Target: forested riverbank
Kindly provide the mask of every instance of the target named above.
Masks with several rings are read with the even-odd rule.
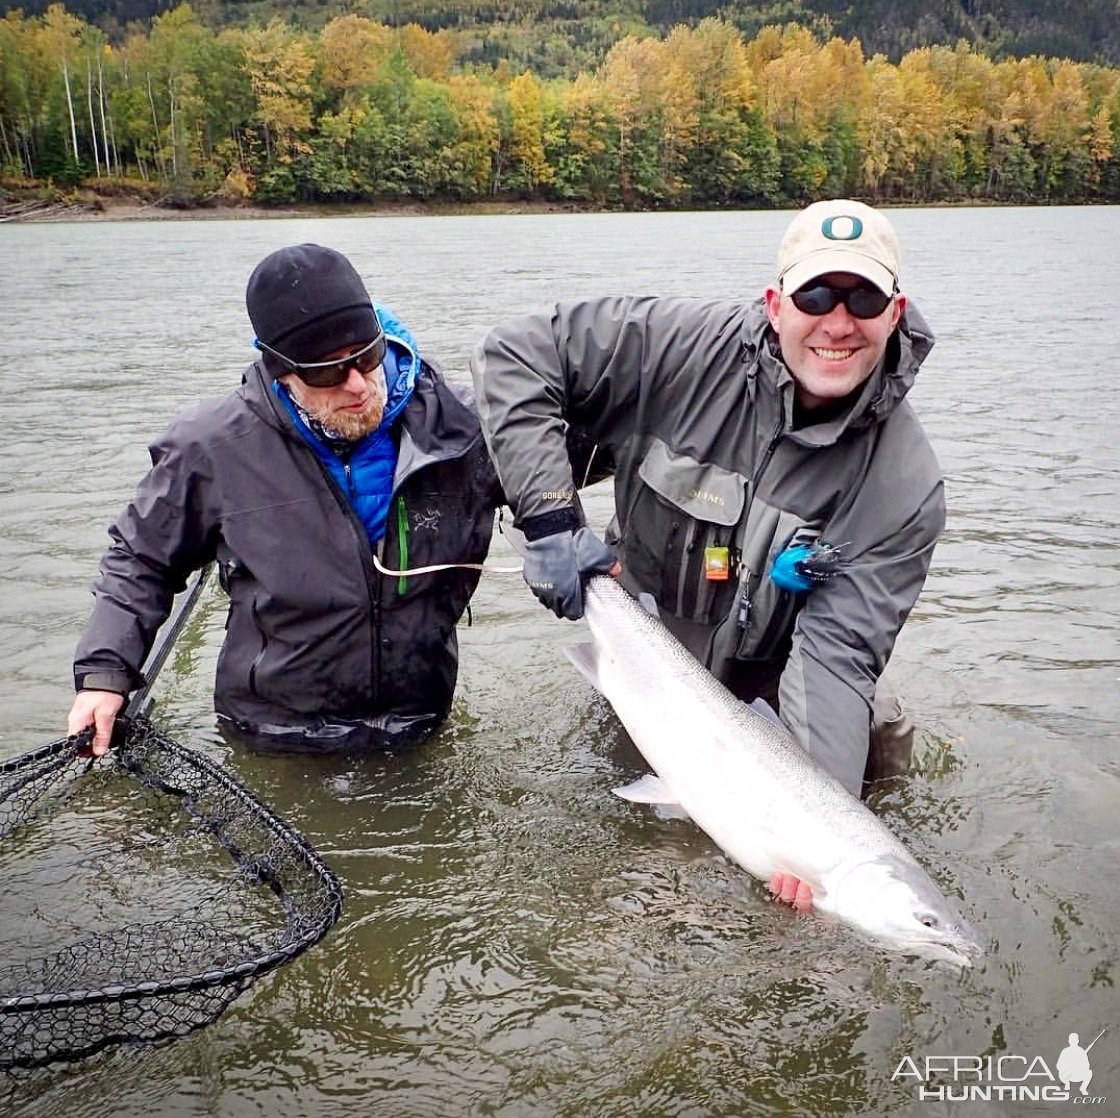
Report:
[[[169,211],[190,207],[497,203],[609,209],[777,207],[825,195],[854,195],[879,203],[1071,203],[1120,201],[1120,69],[1041,56],[995,60],[965,44],[916,48],[895,62],[866,53],[857,39],[825,38],[801,26],[767,27],[748,40],[733,24],[710,18],[657,36],[622,35],[594,70],[546,79],[529,70],[465,61],[463,42],[450,31],[388,26],[358,15],[338,16],[314,33],[273,18],[266,26],[209,28],[184,3],[117,41],[55,4],[40,18],[11,13],[0,22],[0,156],[11,205],[37,190],[47,196],[86,187],[111,210],[114,196]]]

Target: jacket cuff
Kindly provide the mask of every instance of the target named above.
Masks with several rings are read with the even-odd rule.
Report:
[[[529,541],[535,541],[545,537],[567,531],[575,531],[583,526],[583,517],[576,507],[567,507],[530,517],[515,523]]]
[[[116,671],[94,671],[84,672],[74,671],[75,691],[96,690],[114,692],[126,697],[136,685],[127,673]]]

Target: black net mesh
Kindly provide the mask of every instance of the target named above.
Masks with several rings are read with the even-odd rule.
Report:
[[[301,953],[320,939],[340,915],[342,896],[339,880],[304,839],[214,763],[157,731],[145,719],[134,719],[119,747],[96,761],[81,755],[83,738],[65,739],[0,765],[0,1068],[28,1067],[85,1056],[121,1041],[150,1042],[183,1035],[212,1021],[258,977]]]

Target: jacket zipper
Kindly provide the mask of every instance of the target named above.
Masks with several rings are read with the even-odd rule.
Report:
[[[749,517],[750,508],[756,495],[759,483],[771,461],[784,432],[784,399],[779,398],[779,416],[777,424],[769,441],[761,461],[756,468],[751,480],[750,503],[745,511],[745,516]],[[736,629],[741,638],[748,626],[752,604],[752,593],[747,585],[743,585],[736,615]]]
[[[261,640],[261,647],[251,663],[248,678],[248,687],[251,694],[259,698],[256,683],[257,672],[264,659],[269,646],[268,636],[260,623],[257,602],[254,596],[250,602],[250,613],[253,624]]]
[[[374,708],[380,705],[382,608],[381,580],[370,577],[363,555],[363,568],[367,574],[367,589],[370,594],[372,621],[370,670],[371,674],[371,690]],[[352,521],[357,521],[357,529],[360,543],[364,551],[369,548],[369,541],[364,527],[358,519],[352,503],[355,493],[350,462],[346,459],[341,459],[350,501],[343,501],[345,509]],[[329,479],[329,472],[323,467]]]
[[[380,649],[382,622],[382,603],[381,578],[375,574],[369,540],[364,527],[350,502],[327,467],[320,459],[312,446],[295,430],[288,436],[311,455],[352,529],[359,549],[360,566],[364,575],[372,620],[371,651],[370,661],[372,705],[376,708],[380,706],[381,692],[381,656]],[[281,425],[285,429],[292,421],[283,405],[268,394],[273,411],[283,418]],[[354,492],[350,463],[342,459],[348,492],[352,496]]]
[[[409,565],[409,524],[406,505],[402,494],[398,494],[396,501],[399,551],[400,562],[398,567],[402,571],[407,570]],[[403,596],[407,589],[407,576],[401,575],[398,580],[397,596]]]
[[[304,439],[295,436],[317,464],[337,502],[348,519],[359,543],[362,567],[370,602],[373,630],[371,642],[371,685],[372,701],[375,708],[380,706],[381,688],[382,579],[375,576],[373,565],[367,558],[371,553],[365,530],[351,504],[315,451]],[[480,432],[469,444],[452,454],[436,456],[429,462],[425,462],[412,471],[394,479],[394,495],[399,499],[398,516],[404,511],[403,497],[398,492],[413,473],[437,462],[452,461],[465,457],[482,437]],[[353,486],[349,462],[343,461],[343,467],[349,493],[353,495]],[[402,545],[407,556],[407,539],[402,536]],[[406,569],[407,563],[402,560],[401,569]],[[402,577],[398,589],[405,582]],[[407,532],[407,516],[405,522]]]
[[[784,400],[780,406],[780,413],[778,423],[767,446],[765,453],[752,478],[752,501],[760,480],[770,463],[784,432]]]
[[[303,443],[317,465],[331,492],[351,527],[359,549],[360,563],[365,580],[372,621],[370,672],[372,702],[376,708],[380,703],[381,658],[380,654],[381,612],[381,580],[374,577],[369,541],[364,528],[351,504],[328,469],[310,445]],[[353,485],[349,461],[342,461],[343,470],[349,492],[353,495]]]

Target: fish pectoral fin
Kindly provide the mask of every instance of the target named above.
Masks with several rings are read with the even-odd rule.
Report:
[[[680,808],[679,801],[661,778],[653,774],[647,774],[626,785],[612,789],[613,793],[623,799],[637,803],[653,804]]]
[[[644,610],[653,617],[659,619],[659,609],[656,600],[653,595],[647,592],[642,592],[637,595],[637,600]]]
[[[603,689],[600,683],[599,672],[599,655],[596,646],[590,642],[581,643],[563,647],[564,653],[584,678],[599,692],[603,694]]]

